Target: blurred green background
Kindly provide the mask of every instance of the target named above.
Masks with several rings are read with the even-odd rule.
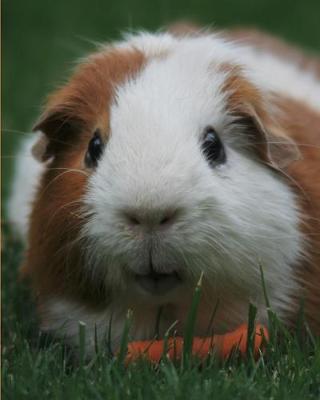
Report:
[[[312,50],[320,49],[320,0],[293,1],[283,0],[140,0],[125,0],[2,0],[3,59],[2,82],[2,144],[4,177],[3,182],[4,195],[6,195],[12,171],[13,157],[18,141],[23,137],[23,132],[28,132],[39,112],[39,108],[47,94],[65,79],[76,59],[93,49],[93,44],[89,41],[108,41],[119,37],[121,31],[129,29],[157,29],[171,22],[181,19],[193,20],[201,24],[214,26],[219,28],[238,25],[255,26],[273,33]]]

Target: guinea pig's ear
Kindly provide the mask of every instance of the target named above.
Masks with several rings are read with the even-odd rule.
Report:
[[[288,123],[284,122],[284,115],[277,105],[277,99],[268,94],[264,93],[246,78],[242,67],[236,65],[222,64],[219,69],[225,74],[225,81],[222,90],[226,94],[228,110],[236,116],[249,134],[253,144],[264,161],[274,168],[279,169],[284,168],[294,161],[300,159],[300,153],[296,144],[288,134]]]
[[[51,158],[51,157],[48,151],[49,143],[49,139],[41,132],[39,132],[39,137],[35,144],[33,146],[31,150],[31,152],[33,156],[36,160],[40,162],[44,162]]]
[[[44,162],[53,157],[66,147],[72,145],[72,139],[83,128],[84,122],[75,114],[76,105],[71,103],[69,99],[62,95],[59,92],[54,95],[54,104],[49,104],[47,108],[35,124],[33,128],[34,133],[40,131],[39,139],[35,144],[32,150],[33,156],[38,160]]]
[[[254,125],[258,134],[257,147],[262,158],[271,166],[277,169],[281,169],[285,168],[293,162],[298,160],[301,158],[301,154],[296,143],[289,137],[284,126],[282,126],[280,121],[270,113],[258,107],[255,107],[250,104],[245,105],[246,111],[246,115]]]

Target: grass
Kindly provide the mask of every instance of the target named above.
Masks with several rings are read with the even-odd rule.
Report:
[[[124,369],[121,359],[113,360],[101,354],[91,363],[73,363],[72,355],[63,345],[40,335],[33,303],[28,290],[17,278],[17,269],[23,257],[23,249],[11,234],[3,211],[2,254],[2,391],[4,399],[161,399],[308,399],[320,399],[320,343],[309,335],[305,336],[299,330],[294,336],[274,321],[271,330],[272,338],[263,357],[256,363],[251,356],[244,362],[235,356],[223,363],[212,357],[200,367],[197,361],[171,363],[165,358],[157,368],[143,361]],[[207,0],[157,0],[151,3],[147,0],[124,1],[82,0],[54,1],[44,0],[3,0],[2,25],[3,39],[2,108],[2,194],[4,201],[7,197],[12,174],[15,151],[20,140],[26,135],[39,112],[39,108],[45,95],[55,87],[72,67],[73,61],[93,48],[87,39],[101,41],[118,38],[120,31],[129,28],[155,29],[176,19],[185,18],[216,26],[243,25],[255,25],[279,35],[312,50],[320,49],[319,23],[320,5],[318,0],[295,2],[287,0],[227,0],[223,2]],[[193,315],[186,335],[189,351]]]

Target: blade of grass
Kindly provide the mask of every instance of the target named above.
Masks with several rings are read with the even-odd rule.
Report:
[[[250,303],[249,306],[248,317],[248,321],[247,342],[247,347],[246,352],[247,358],[252,357],[254,356],[255,340],[255,321],[257,313],[257,307]]]
[[[259,264],[260,274],[261,278],[262,286],[265,302],[267,307],[267,311],[269,311],[270,307],[270,302],[268,297],[267,292],[265,281],[264,275],[263,268],[260,262]]]
[[[97,325],[95,322],[94,327],[94,340],[95,354],[98,355],[99,353],[99,347],[98,338]]]
[[[79,326],[78,324],[79,330],[79,354],[80,368],[83,368],[84,366],[86,354],[86,325],[83,321],[79,321]]]
[[[119,352],[117,358],[118,364],[123,366],[127,353],[129,337],[129,332],[131,327],[132,321],[132,310],[128,309],[127,313],[121,339]]]
[[[277,334],[277,327],[278,323],[276,321],[276,317],[274,313],[271,308],[270,302],[268,297],[265,279],[262,265],[263,264],[259,263],[260,274],[261,278],[262,288],[266,306],[267,310],[268,320],[269,335],[270,339],[270,343],[274,342],[276,340]]]
[[[164,335],[163,342],[163,354],[162,352],[161,360],[167,360],[167,354],[169,350],[169,343],[168,345],[169,335],[170,335],[173,328],[177,325],[178,321],[177,320],[173,322],[167,330]],[[173,358],[174,360],[174,357]]]
[[[185,365],[187,361],[190,357],[192,353],[192,349],[194,332],[198,308],[201,296],[201,289],[203,276],[202,272],[200,278],[195,288],[190,309],[186,323],[184,334],[184,341],[183,350],[182,365]]]
[[[156,320],[155,329],[155,337],[156,339],[159,338],[160,327],[160,323],[162,314],[163,308],[161,305],[158,309]]]
[[[107,343],[108,354],[109,358],[113,358],[114,355],[113,352],[111,344],[112,337],[112,327],[113,313],[110,314],[110,315],[108,327],[107,332],[106,345]]]

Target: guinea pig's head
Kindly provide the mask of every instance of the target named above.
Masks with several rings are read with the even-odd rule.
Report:
[[[274,282],[285,279],[286,272],[296,260],[300,251],[299,217],[294,196],[281,171],[296,155],[294,146],[277,125],[271,94],[259,87],[259,79],[237,60],[237,51],[229,44],[214,36],[176,39],[168,35],[151,36],[141,35],[115,47],[105,48],[85,61],[68,83],[52,96],[45,111],[35,128],[44,133],[34,152],[47,164],[33,212],[29,255],[35,264],[40,251],[51,266],[37,276],[50,273],[51,291],[59,286],[76,293],[80,286],[91,293],[91,297],[115,293],[137,300],[149,298],[151,302],[180,301],[182,290],[190,291],[203,272],[205,282],[214,290],[222,291],[231,285],[254,296],[261,288],[259,264],[265,269],[265,279],[271,290]]]

